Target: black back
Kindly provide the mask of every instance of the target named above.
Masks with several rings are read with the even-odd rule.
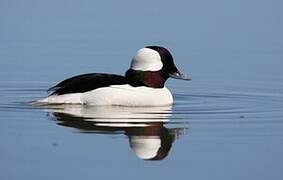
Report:
[[[61,95],[63,94],[74,93],[81,93],[93,90],[98,88],[105,87],[112,85],[118,85],[127,84],[127,79],[123,76],[110,74],[100,73],[88,73],[90,74],[85,74],[72,77],[65,80],[50,88],[48,91],[55,91],[51,94]]]

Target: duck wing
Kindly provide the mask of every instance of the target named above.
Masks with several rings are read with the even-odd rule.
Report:
[[[87,74],[84,74],[72,77],[65,80],[64,80],[46,91],[51,92],[53,93],[50,95],[60,95],[72,93],[82,93],[93,90],[98,88],[107,87],[113,85],[118,85],[127,84],[127,80],[124,76],[111,74],[101,73],[91,73]]]

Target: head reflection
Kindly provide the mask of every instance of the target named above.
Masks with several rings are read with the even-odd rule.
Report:
[[[182,133],[184,128],[168,128],[164,126],[164,123],[168,122],[171,115],[171,106],[163,107],[134,108],[124,107],[93,107],[62,105],[63,106],[48,107],[48,110],[54,120],[58,121],[57,124],[67,127],[72,127],[78,129],[83,133],[119,134],[124,133],[128,138],[130,147],[138,158],[146,160],[162,160],[167,156],[175,139]]]
[[[129,138],[129,142],[131,148],[139,158],[146,160],[161,160],[165,158],[168,154],[173,142],[175,138],[175,133],[169,129],[163,126],[163,123],[153,123],[148,126],[143,128],[135,128],[131,129],[125,132]]]

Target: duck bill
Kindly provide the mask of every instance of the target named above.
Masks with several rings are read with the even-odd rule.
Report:
[[[187,75],[179,71],[175,71],[177,72],[171,73],[169,75],[170,77],[176,79],[187,80],[188,81],[192,79]]]

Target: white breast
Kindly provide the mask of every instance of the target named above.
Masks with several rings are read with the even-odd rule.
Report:
[[[129,85],[114,85],[109,87],[99,88],[88,92],[82,93],[77,93],[61,95],[53,95],[46,98],[42,100],[38,101],[39,103],[56,104],[84,104],[100,106],[103,105],[110,105],[133,106],[160,106],[169,105],[173,103],[173,98],[171,93],[166,87],[162,88],[152,88],[141,86],[143,87],[133,87]]]

